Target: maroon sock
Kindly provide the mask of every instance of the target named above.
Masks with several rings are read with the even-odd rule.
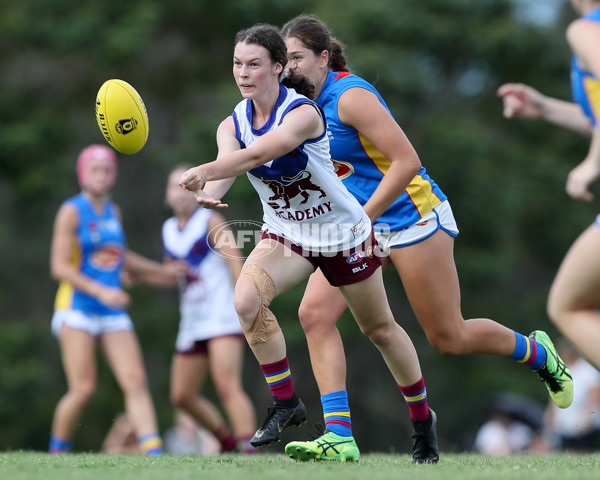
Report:
[[[429,408],[427,400],[427,394],[424,379],[422,377],[419,381],[412,385],[404,387],[405,386],[399,386],[409,410],[411,419],[413,421],[423,421],[428,419],[429,415]]]
[[[295,392],[287,357],[284,357],[282,360],[272,363],[260,365],[268,385],[274,397],[279,400],[283,400],[291,398]]]
[[[213,432],[213,433],[219,441],[223,452],[231,452],[236,450],[236,440],[228,426],[224,423]]]

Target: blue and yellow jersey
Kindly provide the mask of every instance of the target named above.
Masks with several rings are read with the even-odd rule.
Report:
[[[374,93],[389,112],[389,109],[382,97],[374,87],[362,78],[347,72],[329,72],[316,103],[324,109],[328,126],[331,156],[336,168],[336,172],[350,192],[364,205],[370,198],[389,168],[391,162],[354,128],[341,122],[337,110],[339,98],[346,90],[356,87],[363,88]],[[391,231],[401,230],[415,223],[427,213],[447,198],[444,194],[422,167],[403,194],[393,203],[375,223],[388,225]]]
[[[571,64],[571,82],[574,101],[580,105],[587,116],[595,127],[600,114],[600,79],[592,72],[582,69],[579,64],[577,57],[573,54]],[[580,18],[583,19],[596,22],[600,22],[600,7],[592,12]]]
[[[120,273],[122,268],[125,245],[125,236],[114,205],[108,201],[104,202],[101,213],[95,211],[89,199],[83,193],[64,201],[77,209],[79,220],[71,256],[72,265],[85,275],[102,284],[113,287],[121,287]],[[55,302],[55,310],[68,309],[80,310],[88,314],[101,315],[123,314],[124,309],[113,309],[101,303],[94,297],[88,295],[76,289],[68,282],[62,281],[59,286]]]

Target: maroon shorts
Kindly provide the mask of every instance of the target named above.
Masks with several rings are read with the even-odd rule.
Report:
[[[284,237],[265,231],[261,233],[261,239],[274,239],[309,261],[315,269],[320,268],[324,275],[331,285],[335,287],[357,283],[370,277],[382,263],[380,257],[374,253],[377,244],[373,233],[361,244],[349,250],[335,253],[324,253],[306,250]]]
[[[204,356],[208,354],[208,343],[212,340],[217,338],[230,337],[238,338],[244,343],[246,343],[246,337],[242,334],[227,334],[203,340],[197,340],[189,349],[185,350],[176,350],[176,354],[187,355],[204,355]]]

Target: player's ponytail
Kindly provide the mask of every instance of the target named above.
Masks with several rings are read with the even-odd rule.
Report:
[[[331,38],[331,51],[330,55],[329,66],[332,71],[339,72],[348,72],[349,70],[347,67],[347,61],[343,52],[344,47],[342,43],[335,38]]]
[[[288,69],[284,69],[282,73],[282,79],[280,80],[283,85],[289,88],[293,88],[297,92],[307,97],[312,100],[314,100],[315,87],[309,79],[305,76]]]

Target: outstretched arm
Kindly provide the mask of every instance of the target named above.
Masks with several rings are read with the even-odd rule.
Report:
[[[546,96],[532,87],[521,83],[508,83],[498,87],[497,94],[503,101],[503,113],[506,118],[518,117],[531,118],[541,118],[549,122],[581,133],[591,134],[591,123],[578,104]]]
[[[229,191],[237,176],[208,182],[201,191],[195,192],[197,201],[205,208],[223,208],[228,207],[228,204],[222,203],[220,199]],[[240,145],[235,135],[235,128],[232,116],[230,116],[223,121],[217,130],[216,138],[218,149],[217,159],[228,153],[236,151],[240,149]]]
[[[579,19],[571,23],[567,31],[567,39],[571,48],[577,57],[583,69],[593,73],[596,78],[600,78],[600,52],[598,48],[600,41],[600,25],[596,22],[591,22],[583,19]],[[600,177],[600,129],[599,118],[596,118],[596,124],[592,132],[592,138],[588,152],[585,159],[569,173],[566,188],[567,194],[576,199],[586,201],[592,201],[594,197],[589,190],[589,186]],[[599,112],[600,105],[594,105],[592,109]],[[600,102],[596,97],[596,102]]]
[[[379,150],[390,163],[383,178],[370,198],[363,207],[373,222],[404,192],[421,167],[421,162],[415,150],[403,131],[375,94],[363,88],[349,88],[340,98],[338,105],[338,114],[342,122],[353,127]]]
[[[281,124],[273,130],[263,135],[246,148],[224,153],[219,152],[217,160],[192,168],[183,174],[180,181],[180,186],[198,194],[203,188],[207,181],[226,179],[237,176],[260,166],[293,150],[309,138],[317,138],[324,130],[324,123],[318,112],[313,106],[306,104],[296,108],[286,115]],[[228,118],[220,125],[219,129],[224,129],[222,133],[226,138],[235,137],[233,119]]]
[[[139,282],[148,284],[157,287],[173,287],[177,285],[177,277],[186,274],[188,270],[187,265],[184,261],[175,261],[164,263],[157,262],[147,258],[131,250],[127,249],[124,258],[124,266],[132,281],[136,283]]]

